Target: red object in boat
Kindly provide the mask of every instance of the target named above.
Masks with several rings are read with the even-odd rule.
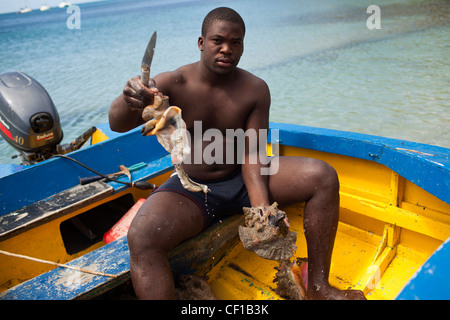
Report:
[[[107,244],[127,235],[130,225],[132,221],[137,213],[139,209],[145,201],[147,199],[141,198],[134,204],[132,208],[130,208],[126,214],[109,230],[105,233],[103,237],[103,241]]]

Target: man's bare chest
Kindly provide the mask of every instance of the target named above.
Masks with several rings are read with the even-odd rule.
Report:
[[[238,97],[238,93],[212,93],[197,92],[189,95],[189,98],[183,99],[178,104],[182,111],[182,115],[188,130],[192,129],[194,125],[194,121],[201,121],[203,130],[214,128],[224,131],[228,129],[244,128],[246,120],[253,107],[252,103],[242,95]]]

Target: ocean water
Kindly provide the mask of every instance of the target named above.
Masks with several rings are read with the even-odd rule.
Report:
[[[244,54],[239,65],[262,78],[268,83],[272,95],[271,121],[291,123],[356,132],[450,147],[450,65],[449,60],[450,2],[445,0],[412,1],[400,0],[369,1],[357,0],[282,0],[278,1],[260,0],[197,1],[168,0],[106,0],[99,2],[80,4],[80,29],[68,29],[67,20],[72,16],[63,9],[54,8],[45,12],[35,11],[25,14],[0,14],[0,72],[21,71],[38,80],[48,91],[59,112],[64,133],[64,143],[72,140],[92,125],[105,122],[110,104],[121,92],[128,78],[140,73],[140,64],[144,50],[153,31],[157,29],[158,37],[155,56],[152,66],[152,75],[199,60],[197,41],[204,16],[212,9],[219,6],[229,6],[238,11],[245,20],[247,29]],[[374,3],[380,7],[380,29],[369,30],[365,21],[372,15],[365,11]],[[0,138],[0,163],[18,163],[18,159],[10,160],[16,151]]]

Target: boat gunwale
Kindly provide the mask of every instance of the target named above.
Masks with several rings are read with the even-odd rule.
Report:
[[[71,188],[79,184],[79,177],[92,176],[92,172],[66,159],[55,157],[27,167],[0,178],[0,217],[13,212],[34,203],[51,197],[55,194]],[[109,173],[118,171],[119,165],[131,166],[136,163],[143,162],[153,165],[139,171],[143,173],[137,180],[147,179],[145,171],[152,175],[158,168],[167,171],[173,170],[167,151],[157,142],[156,137],[143,137],[137,128],[128,132],[114,135],[106,140],[70,153],[71,157],[100,172]],[[128,187],[118,183],[110,182],[116,192]],[[45,188],[40,184],[44,181]]]
[[[450,158],[450,149],[442,147],[395,139],[350,132],[288,124],[270,122],[270,130],[278,129],[278,139],[280,144],[312,150],[325,152],[367,160],[382,164],[446,203],[450,205]],[[270,135],[268,141],[274,143]]]

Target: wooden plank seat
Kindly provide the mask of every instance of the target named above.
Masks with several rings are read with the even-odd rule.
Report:
[[[77,185],[72,188],[65,190],[50,197],[34,203],[15,211],[0,217],[0,241],[7,239],[25,231],[31,229],[79,209],[106,198],[113,192],[113,187],[101,181],[97,181],[86,185]]]
[[[130,279],[129,260],[129,251],[126,237],[123,237],[67,263],[69,265],[88,270],[110,274],[117,276],[116,278],[91,274],[61,267],[56,268],[18,285],[0,294],[0,299],[5,300],[58,300],[87,299],[92,298],[125,282]],[[218,221],[202,233],[178,246],[169,253],[169,260],[174,274],[180,273],[185,274],[195,273],[207,260],[218,261],[226,253],[226,249],[238,240],[238,227],[243,221],[243,215],[236,215]]]

